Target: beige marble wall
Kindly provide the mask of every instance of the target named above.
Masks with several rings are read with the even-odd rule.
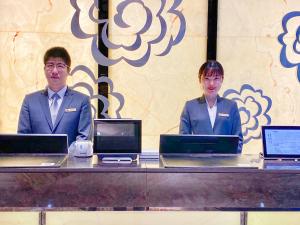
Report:
[[[284,15],[292,11],[299,11],[300,7],[296,1],[290,0],[275,1],[271,0],[246,0],[242,1],[232,0],[219,0],[218,48],[218,59],[225,67],[225,79],[221,93],[229,89],[239,90],[243,84],[249,84],[256,90],[262,90],[264,94],[272,99],[272,106],[268,113],[272,120],[272,124],[299,124],[300,120],[299,91],[299,83],[296,76],[297,72],[296,67],[286,68],[281,65],[279,58],[281,47],[277,39],[282,30],[281,22]],[[201,95],[202,92],[198,86],[197,73],[199,67],[205,59],[206,50],[207,0],[191,0],[182,2],[178,8],[185,16],[187,27],[184,39],[177,45],[173,46],[169,54],[163,57],[157,56],[166,45],[167,39],[152,47],[149,61],[143,67],[133,67],[123,61],[110,67],[110,76],[114,83],[114,89],[125,96],[125,105],[121,112],[122,117],[127,118],[143,119],[143,149],[158,149],[159,133],[177,133],[180,114],[185,101]],[[0,50],[0,132],[12,133],[16,131],[18,116],[22,100],[25,94],[44,87],[45,83],[43,72],[42,58],[46,49],[55,45],[63,45],[69,50],[73,60],[73,67],[77,65],[86,65],[96,73],[97,65],[90,52],[91,39],[77,39],[71,32],[70,25],[74,10],[69,1],[28,0],[24,1],[19,0],[11,1],[0,0]],[[80,24],[86,33],[97,33],[96,25],[88,18],[88,11],[93,1],[89,0],[77,0],[82,12]],[[145,15],[134,16],[140,9],[131,7],[133,13],[125,11],[124,16],[127,22],[136,22],[136,30],[142,23]],[[130,34],[121,33],[112,25],[110,32],[111,39],[120,43],[131,40]],[[168,28],[167,35],[175,34],[179,25],[178,21],[174,15],[168,15],[164,12]],[[261,139],[255,139],[248,142],[244,147],[244,153],[257,153],[261,151]],[[77,73],[68,80],[70,85],[83,80],[93,85],[91,80],[84,74]],[[158,9],[161,1],[144,0],[145,4],[154,12]],[[154,28],[143,36],[144,40],[149,40],[159,32],[154,23]],[[122,0],[112,0],[110,4],[110,15],[116,14],[115,7]],[[110,57],[116,57],[122,55],[128,56],[129,52],[110,51]],[[120,105],[112,98],[112,104],[109,110],[112,117],[114,110]],[[257,110],[257,104],[246,106],[253,111]],[[140,57],[139,52],[130,52],[131,57]],[[260,126],[266,123],[266,119],[259,117]],[[259,136],[259,129],[250,132],[254,136]],[[300,24],[296,22],[290,26],[296,27]],[[166,9],[173,2],[167,1]],[[292,56],[297,63],[297,55]],[[289,36],[291,42],[293,37]]]
[[[183,40],[171,49],[170,53],[163,57],[155,56],[164,48],[171,34],[176,35],[179,24],[174,15],[166,15],[168,30],[167,38],[153,48],[148,62],[145,66],[137,68],[123,62],[110,67],[110,76],[114,83],[114,89],[125,96],[125,105],[121,112],[122,117],[143,119],[143,149],[158,149],[159,133],[177,133],[180,114],[185,101],[201,94],[197,81],[197,73],[199,65],[205,60],[206,48],[206,30],[207,4],[206,0],[183,1],[178,9],[184,14],[187,26],[186,34]],[[63,45],[69,50],[73,60],[73,66],[80,64],[96,69],[96,64],[90,53],[91,39],[78,39],[73,36],[70,30],[70,25],[74,10],[68,1],[48,1],[28,0],[25,5],[23,1],[8,2],[0,0],[0,12],[4,20],[0,21],[0,45],[2,49],[1,53],[0,84],[1,88],[0,93],[0,132],[12,133],[16,131],[19,111],[24,95],[45,86],[43,71],[42,57],[46,49],[54,45]],[[94,24],[88,18],[87,12],[93,1],[78,0],[78,4],[83,13],[80,19],[80,24],[86,33],[94,33],[96,29]],[[113,40],[126,41],[128,37],[117,32],[112,28],[109,34]],[[69,79],[69,85],[81,80],[88,80],[84,75],[76,74],[76,79]],[[112,117],[114,111],[120,104],[111,98],[112,104],[109,110]],[[110,16],[115,13],[113,6],[119,4],[120,0],[110,1]],[[147,3],[154,12],[160,5],[160,1]],[[153,29],[151,34],[144,35],[146,39],[157,34],[158,30]],[[121,53],[115,52],[109,52],[112,57]],[[166,8],[171,6],[172,1],[167,1]]]
[[[299,5],[294,1],[276,1],[270,0],[266,1],[252,0],[239,1],[235,0],[224,0],[219,2],[218,43],[218,60],[224,65],[225,73],[225,79],[220,94],[229,89],[239,91],[244,84],[250,85],[256,91],[246,90],[240,98],[244,101],[246,96],[254,97],[257,103],[249,101],[238,106],[244,106],[251,112],[252,116],[262,107],[263,112],[267,110],[269,103],[262,96],[266,96],[273,102],[267,114],[271,119],[271,125],[295,125],[300,123],[299,113],[300,107],[296,105],[299,100],[299,83],[296,76],[296,67],[288,69],[282,66],[279,59],[279,55],[282,47],[277,40],[279,34],[283,32],[281,24],[283,16],[288,12],[299,10]],[[110,75],[115,85],[125,97],[125,105],[121,113],[123,117],[129,117],[143,120],[143,149],[158,149],[159,133],[177,133],[180,114],[185,101],[201,95],[197,80],[197,72],[200,65],[205,60],[206,46],[206,31],[207,1],[183,2],[180,6],[187,22],[187,31],[185,37],[181,43],[173,47],[170,53],[163,57],[155,56],[155,52],[159,51],[164,44],[155,47],[147,64],[139,68],[133,67],[124,62],[110,67]],[[260,135],[260,126],[268,124],[268,119],[261,114],[257,119],[258,128],[249,131],[244,140],[250,139],[244,146],[243,152],[255,154],[262,151],[262,145]],[[112,39],[122,43],[129,39],[130,35],[121,33],[116,30],[112,29],[110,34]],[[254,126],[256,121],[252,118],[249,122],[243,125],[243,131]],[[111,57],[118,57],[121,52],[111,51]],[[241,113],[242,123],[247,120],[246,114]],[[133,21],[132,17],[128,14],[127,21]],[[157,8],[157,4],[152,3],[153,10]],[[110,12],[112,16],[115,12],[113,6]],[[137,24],[141,23],[140,19],[134,18]],[[134,56],[138,57],[139,53],[134,52]],[[115,5],[121,1],[115,0]],[[258,91],[262,89],[262,94]]]
[[[25,225],[23,224],[30,225],[39,225],[39,216],[40,216],[39,212],[0,212],[0,224],[7,225]]]
[[[246,224],[253,225],[283,225],[281,224],[288,225],[295,225],[299,223],[300,218],[300,214],[297,212],[249,212],[248,215],[248,223]]]
[[[287,0],[276,1],[272,0],[245,0],[241,1],[233,0],[219,0],[218,48],[218,54],[217,58],[223,63],[225,71],[225,79],[222,90],[224,91],[229,88],[234,89],[239,91],[243,84],[249,84],[256,90],[261,89],[265,95],[272,99],[272,106],[268,113],[272,120],[272,125],[300,125],[300,120],[300,84],[297,78],[297,67],[286,68],[281,65],[280,60],[280,53],[282,46],[277,39],[279,34],[283,33],[281,22],[284,15],[292,11],[300,11],[299,1]],[[243,153],[257,153],[262,151],[262,144],[261,139],[252,140],[244,146]],[[291,25],[293,32],[287,36],[290,41],[295,40],[295,31],[300,24],[299,19]],[[246,104],[249,109],[253,112],[257,111],[257,104]],[[294,62],[300,62],[299,57],[295,54],[288,57]],[[260,125],[264,125],[266,122],[263,117],[258,117]],[[260,129],[250,132],[254,136],[259,134]],[[266,103],[262,103],[263,110]]]
[[[110,76],[119,92],[123,94],[125,98],[125,104],[123,110],[121,111],[122,117],[142,119],[143,133],[143,149],[158,149],[159,138],[159,134],[164,133],[178,133],[179,120],[181,111],[186,100],[194,98],[200,95],[201,91],[198,84],[197,75],[199,66],[203,63],[206,57],[206,40],[207,18],[207,0],[191,0],[187,1],[183,1],[177,9],[183,13],[186,20],[186,34],[182,41],[177,45],[173,46],[170,53],[162,57],[155,55],[160,53],[166,45],[168,38],[153,46],[149,60],[143,67],[133,67],[124,62],[111,66],[109,72]],[[176,35],[179,26],[178,19],[173,15],[164,13],[163,15],[166,20],[168,29],[167,36],[169,38],[171,34]],[[124,43],[131,35],[118,32],[118,30],[112,29],[110,34],[113,40]],[[143,40],[149,40],[160,32],[160,26],[152,29],[143,36]],[[161,1],[145,1],[150,9],[155,13],[160,6]],[[111,57],[116,57],[121,53],[117,51],[110,51]],[[131,15],[124,13],[124,18],[128,21],[132,20]],[[114,16],[115,10],[114,6],[110,10],[110,14]],[[166,10],[174,1],[167,1]],[[141,53],[137,51],[133,53],[137,58]],[[135,18],[137,24],[142,23],[139,19]],[[144,16],[140,16],[140,20],[144,20]],[[114,4],[121,1],[115,0]],[[157,24],[157,21],[152,22]]]
[[[196,224],[217,225],[221,224],[226,225],[236,225],[240,224],[239,213],[237,212],[217,212],[219,213],[211,212],[172,212],[168,211],[160,212],[119,212],[116,211],[112,212],[47,212],[46,217],[46,225],[79,225],[83,224],[96,225],[113,225],[117,224],[132,225],[159,225],[163,224],[168,225],[183,225],[187,224],[192,225]]]
[[[73,67],[79,64],[85,65],[96,71],[97,67],[90,53],[90,44],[88,40],[81,40],[74,37],[71,32],[71,20],[74,10],[68,0],[56,0],[52,1],[44,0],[20,0],[10,1],[0,0],[0,13],[1,17],[0,24],[0,91],[0,132],[5,133],[15,133],[17,129],[17,124],[19,112],[23,98],[26,94],[45,87],[46,83],[43,70],[43,55],[46,50],[53,46],[63,46],[67,48],[72,58],[72,65]],[[75,74],[74,77],[70,77],[68,84],[72,85],[77,82],[83,80],[89,83],[93,83],[83,74]],[[90,6],[90,2],[82,0],[78,1],[82,8],[86,8]],[[85,27],[96,32],[97,29],[94,24],[90,24],[86,21]]]

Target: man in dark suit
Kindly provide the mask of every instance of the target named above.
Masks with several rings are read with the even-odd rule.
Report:
[[[90,100],[88,96],[67,87],[66,82],[70,71],[71,59],[66,49],[61,47],[55,47],[48,49],[44,56],[44,71],[48,84],[45,89],[26,95],[23,101],[19,118],[18,129],[18,133],[43,134],[67,134],[69,145],[74,141],[78,139],[89,139],[91,133],[92,121]]]
[[[243,138],[241,127],[241,121],[236,102],[223,98],[218,95],[218,91],[220,90],[224,76],[223,66],[218,62],[214,60],[210,60],[201,66],[198,75],[199,81],[204,93],[201,97],[186,102],[181,116],[179,132],[182,134],[187,134],[230,135],[239,135],[239,141],[238,152],[242,152]]]

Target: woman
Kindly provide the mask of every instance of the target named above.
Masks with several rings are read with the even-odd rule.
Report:
[[[200,85],[203,90],[203,95],[200,97],[186,102],[181,117],[179,130],[180,134],[197,134],[220,135],[239,135],[239,141],[238,152],[241,154],[243,142],[243,137],[241,129],[241,121],[236,102],[219,96],[218,93],[224,80],[224,71],[222,65],[218,62],[214,60],[209,60],[200,67],[198,76]]]

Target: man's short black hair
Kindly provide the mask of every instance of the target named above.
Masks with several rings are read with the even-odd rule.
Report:
[[[48,49],[45,54],[44,57],[44,65],[48,61],[50,57],[58,57],[63,59],[63,60],[69,68],[71,65],[71,60],[70,56],[68,52],[65,48],[61,47],[53,47],[49,49]]]

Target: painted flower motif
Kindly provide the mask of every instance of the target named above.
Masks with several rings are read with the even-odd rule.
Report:
[[[297,75],[299,83],[300,81],[300,12],[298,11],[292,11],[287,14],[283,17],[282,22],[283,33],[282,33],[278,36],[278,40],[282,46],[282,48],[280,54],[280,60],[282,65],[287,68],[296,67],[297,67]]]
[[[259,139],[261,136],[261,131],[260,126],[265,125],[269,125],[271,122],[271,118],[268,114],[272,104],[272,100],[267,96],[263,95],[263,90],[255,90],[252,86],[248,84],[244,84],[241,88],[239,92],[233,89],[229,89],[224,92],[223,97],[236,101],[238,106],[241,118],[243,137],[244,135],[244,144],[248,143],[252,139]]]
[[[109,98],[115,98],[118,100],[119,104],[118,108],[116,109],[114,113],[116,118],[121,118],[120,112],[124,105],[124,97],[123,95],[119,93],[114,91],[113,83],[109,78],[104,76],[97,79],[95,77],[92,71],[87,67],[83,65],[78,65],[80,66],[76,66],[70,73],[73,77],[77,72],[83,72],[88,75],[88,76],[94,83],[95,84],[99,84],[103,83],[107,84],[109,88],[108,98],[102,95],[97,94],[99,93],[94,93],[94,88],[89,84],[85,82],[78,82],[71,87],[72,89],[83,88],[89,94],[91,101],[95,99],[96,100],[102,102],[103,106],[103,110],[100,114],[105,118],[110,118],[110,116],[106,113],[108,110],[110,103],[108,99]],[[96,108],[92,105],[92,114],[94,119],[98,117],[97,116],[96,112],[97,112]]]
[[[132,66],[139,67],[145,65],[153,52],[156,56],[165,56],[171,51],[172,47],[180,43],[185,34],[186,28],[186,22],[184,17],[178,7],[183,0],[173,0],[169,1],[165,0],[155,1],[155,5],[151,1],[139,0],[122,0],[116,7],[116,13],[112,16],[110,21],[107,19],[97,19],[94,15],[94,11],[98,11],[98,0],[94,1],[89,10],[89,17],[92,22],[99,24],[103,31],[99,31],[100,40],[107,48],[111,50],[109,57],[105,56],[98,48],[98,34],[89,34],[83,31],[80,22],[80,18],[81,10],[78,5],[76,0],[70,0],[71,4],[74,8],[75,12],[72,19],[71,28],[73,35],[81,39],[92,38],[92,45],[91,47],[93,56],[97,63],[104,66],[108,66],[113,65],[121,61],[125,61]],[[108,24],[112,31],[116,34],[118,38],[108,36]],[[156,6],[159,1],[159,7]],[[127,38],[122,39],[123,36]]]

